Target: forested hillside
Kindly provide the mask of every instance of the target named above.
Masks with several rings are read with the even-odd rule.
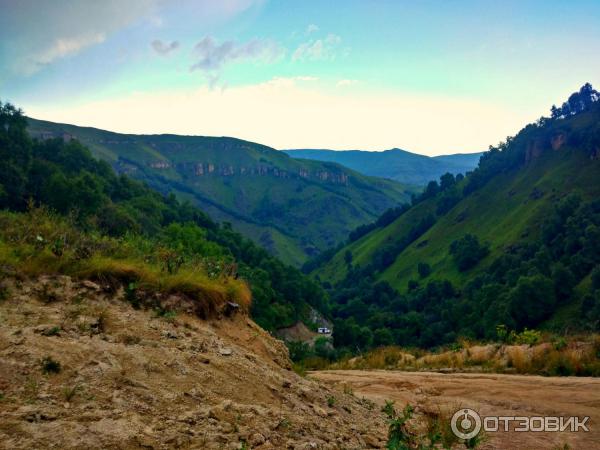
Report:
[[[425,191],[410,204],[392,211],[370,226],[355,230],[345,245],[325,254],[305,266],[330,289],[334,306],[336,346],[354,349],[394,343],[429,347],[455,341],[459,336],[497,339],[506,331],[537,327],[574,331],[598,329],[600,314],[600,95],[587,83],[559,108],[553,106],[550,118],[543,117],[484,154],[477,169],[467,177],[447,175],[429,183]]]
[[[127,135],[102,130],[28,119],[31,136],[41,139],[63,137],[68,140],[75,138],[90,149],[95,156],[108,162],[116,171],[146,182],[153,188],[165,194],[172,193],[200,208],[216,221],[232,223],[235,229],[287,263],[299,266],[308,258],[340,241],[354,227],[371,221],[387,209],[410,199],[410,194],[419,190],[396,182],[368,177],[334,163],[295,160],[283,153],[263,145],[232,138],[166,135]]]
[[[295,268],[286,265],[252,242],[231,229],[228,224],[217,224],[189,201],[181,201],[171,194],[166,197],[124,174],[117,175],[108,163],[95,159],[80,140],[62,138],[31,139],[27,129],[27,119],[10,104],[0,104],[0,209],[9,209],[2,213],[3,231],[0,235],[0,258],[3,270],[38,267],[42,271],[95,274],[100,277],[105,270],[133,289],[152,283],[163,286],[177,286],[185,292],[200,292],[199,302],[208,301],[213,293],[222,291],[224,295],[244,280],[252,291],[252,316],[263,328],[272,329],[292,324],[306,315],[310,305],[322,311],[327,310],[327,299],[322,289]],[[31,235],[37,227],[45,232]]]

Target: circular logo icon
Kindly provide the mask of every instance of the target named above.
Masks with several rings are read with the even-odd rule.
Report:
[[[454,434],[459,438],[467,440],[473,438],[480,432],[482,423],[481,418],[478,413],[471,409],[461,409],[455,412],[451,420],[451,428]]]

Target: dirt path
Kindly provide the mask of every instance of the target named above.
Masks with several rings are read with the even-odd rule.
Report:
[[[490,374],[448,374],[421,372],[339,370],[331,371],[310,372],[312,377],[331,384],[349,384],[357,396],[363,396],[379,403],[387,399],[395,400],[399,406],[409,402],[427,409],[440,407],[454,410],[464,407],[472,408],[482,416],[589,416],[588,427],[590,432],[490,432],[482,448],[491,449],[562,449],[566,443],[570,449],[581,449],[585,450],[600,449],[600,379],[590,378],[526,376]]]

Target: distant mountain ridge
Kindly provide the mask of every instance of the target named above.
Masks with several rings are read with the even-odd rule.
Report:
[[[284,153],[263,145],[228,137],[183,136],[173,135],[137,135],[116,133],[93,128],[30,119],[28,128],[31,135],[40,139],[61,138],[65,140],[76,138],[89,148],[96,156],[109,162],[117,172],[124,173],[147,182],[151,186],[163,193],[173,193],[201,208],[217,221],[231,223],[236,230],[249,237],[286,262],[299,266],[309,257],[344,239],[350,231],[359,225],[370,222],[387,209],[409,200],[411,194],[419,190],[394,181],[369,177],[334,163],[293,159]]]
[[[425,185],[431,180],[437,179],[445,173],[449,172],[453,174],[463,173],[475,169],[483,152],[475,153],[462,153],[431,157],[410,152],[396,148],[389,150],[379,151],[352,150],[340,151],[321,149],[298,149],[282,150],[287,154],[295,158],[307,159],[321,161],[335,162],[357,171],[365,175],[374,176],[395,180],[403,183],[417,185]]]

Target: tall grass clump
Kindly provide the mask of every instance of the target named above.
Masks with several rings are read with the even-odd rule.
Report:
[[[378,369],[416,371],[414,370],[457,371],[532,374],[551,376],[600,376],[600,335],[595,334],[564,336],[555,336],[532,330],[526,330],[520,334],[513,333],[509,343],[480,343],[464,341],[435,350],[396,347],[394,346],[377,348],[359,356],[343,358],[329,365],[329,369],[354,369],[361,370]]]
[[[114,289],[124,287],[127,295],[129,286],[134,285],[138,292],[182,295],[196,303],[198,313],[208,317],[228,301],[237,303],[245,310],[249,309],[251,301],[250,292],[245,282],[230,274],[227,261],[219,261],[217,265],[214,260],[201,255],[183,256],[156,240],[133,234],[117,238],[109,237],[92,230],[85,230],[75,225],[70,217],[58,216],[46,208],[31,208],[25,213],[0,212],[0,265],[24,276],[53,275],[67,275],[79,279],[92,279]],[[219,272],[213,270],[218,264],[225,269]]]

